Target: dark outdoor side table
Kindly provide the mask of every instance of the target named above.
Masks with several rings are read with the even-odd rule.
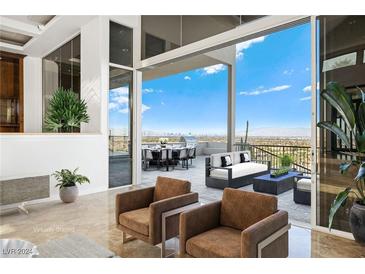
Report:
[[[299,175],[298,174],[297,172],[290,172],[286,175],[285,175],[275,178],[270,177],[270,174],[268,174],[256,177],[253,180],[253,187],[254,191],[277,195],[287,191],[293,188],[294,180],[294,178]]]

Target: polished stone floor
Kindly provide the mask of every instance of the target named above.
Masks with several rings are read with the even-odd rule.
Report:
[[[37,245],[52,239],[60,238],[66,235],[74,233],[82,234],[114,252],[121,257],[129,257],[148,258],[160,256],[160,248],[157,246],[151,246],[138,240],[132,241],[123,245],[120,231],[116,228],[114,212],[115,206],[115,196],[117,192],[127,191],[132,188],[127,186],[93,194],[82,196],[74,203],[70,204],[65,204],[59,201],[55,201],[36,204],[29,207],[30,215],[19,214],[17,211],[1,212],[0,223],[0,238],[16,238],[30,241]],[[290,244],[289,252],[291,257],[365,257],[365,247],[359,245],[353,241],[295,226],[291,228],[289,240]],[[175,240],[171,245],[175,245],[177,241]]]
[[[220,200],[222,196],[223,191],[219,189],[209,188],[205,186],[205,156],[198,156],[197,159],[193,160],[193,165],[187,170],[179,166],[168,171],[164,168],[158,170],[154,167],[142,172],[142,184],[147,185],[154,185],[157,176],[166,176],[176,178],[189,180],[192,184],[192,191],[198,192],[201,200],[208,201]],[[280,209],[288,211],[290,221],[301,226],[309,226],[310,222],[310,206],[302,205],[294,203],[293,198],[293,190],[291,190],[278,195],[279,207]],[[249,185],[241,188],[242,190],[253,191],[253,185]]]

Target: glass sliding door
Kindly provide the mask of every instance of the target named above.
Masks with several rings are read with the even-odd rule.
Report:
[[[365,62],[364,58],[365,40],[365,16],[320,16],[318,20],[319,31],[317,31],[318,38],[317,75],[319,81],[317,84],[320,90],[325,89],[328,82],[335,81],[343,85],[351,98],[356,110],[361,100],[361,93],[358,88],[365,89]],[[343,190],[352,183],[356,170],[354,169],[345,175],[341,175],[339,171],[339,164],[345,160],[351,159],[348,153],[356,150],[353,144],[349,149],[335,135],[327,131],[317,129],[318,167],[317,172],[316,225],[324,227],[328,227],[328,216],[330,207],[333,200],[338,192]],[[346,129],[345,124],[338,112],[333,108],[317,94],[318,105],[317,116],[317,121],[330,121],[334,123],[344,130],[346,134],[350,137],[350,132]],[[337,230],[349,232],[349,213],[354,196],[350,194],[350,199],[338,212],[335,217],[332,228]],[[350,142],[354,144],[354,139]]]
[[[115,67],[110,67],[109,72],[109,106],[109,188],[132,184],[132,110],[132,86],[133,72]]]

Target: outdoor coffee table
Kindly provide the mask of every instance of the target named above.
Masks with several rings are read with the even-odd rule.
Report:
[[[271,174],[268,174],[260,176],[253,178],[253,187],[254,191],[277,195],[287,191],[291,189],[293,189],[294,179],[297,175],[298,177],[298,172],[289,172],[288,174],[278,177],[274,178],[269,175]]]

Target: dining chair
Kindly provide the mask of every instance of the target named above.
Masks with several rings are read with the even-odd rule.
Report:
[[[188,159],[190,159],[191,163],[192,166],[192,160],[196,158],[196,147],[191,147],[190,149],[189,147],[188,155]]]
[[[188,152],[188,148],[182,148],[178,150],[177,159],[182,162],[182,167],[188,169],[188,156],[189,156]]]
[[[143,149],[142,150],[142,161],[144,169],[145,170],[147,170],[150,164],[150,161],[153,160],[153,155],[151,149],[145,148]]]
[[[161,167],[164,163],[166,166],[166,171],[169,171],[170,161],[171,159],[172,161],[172,149],[164,148],[163,147],[160,151],[159,163],[159,167]]]

